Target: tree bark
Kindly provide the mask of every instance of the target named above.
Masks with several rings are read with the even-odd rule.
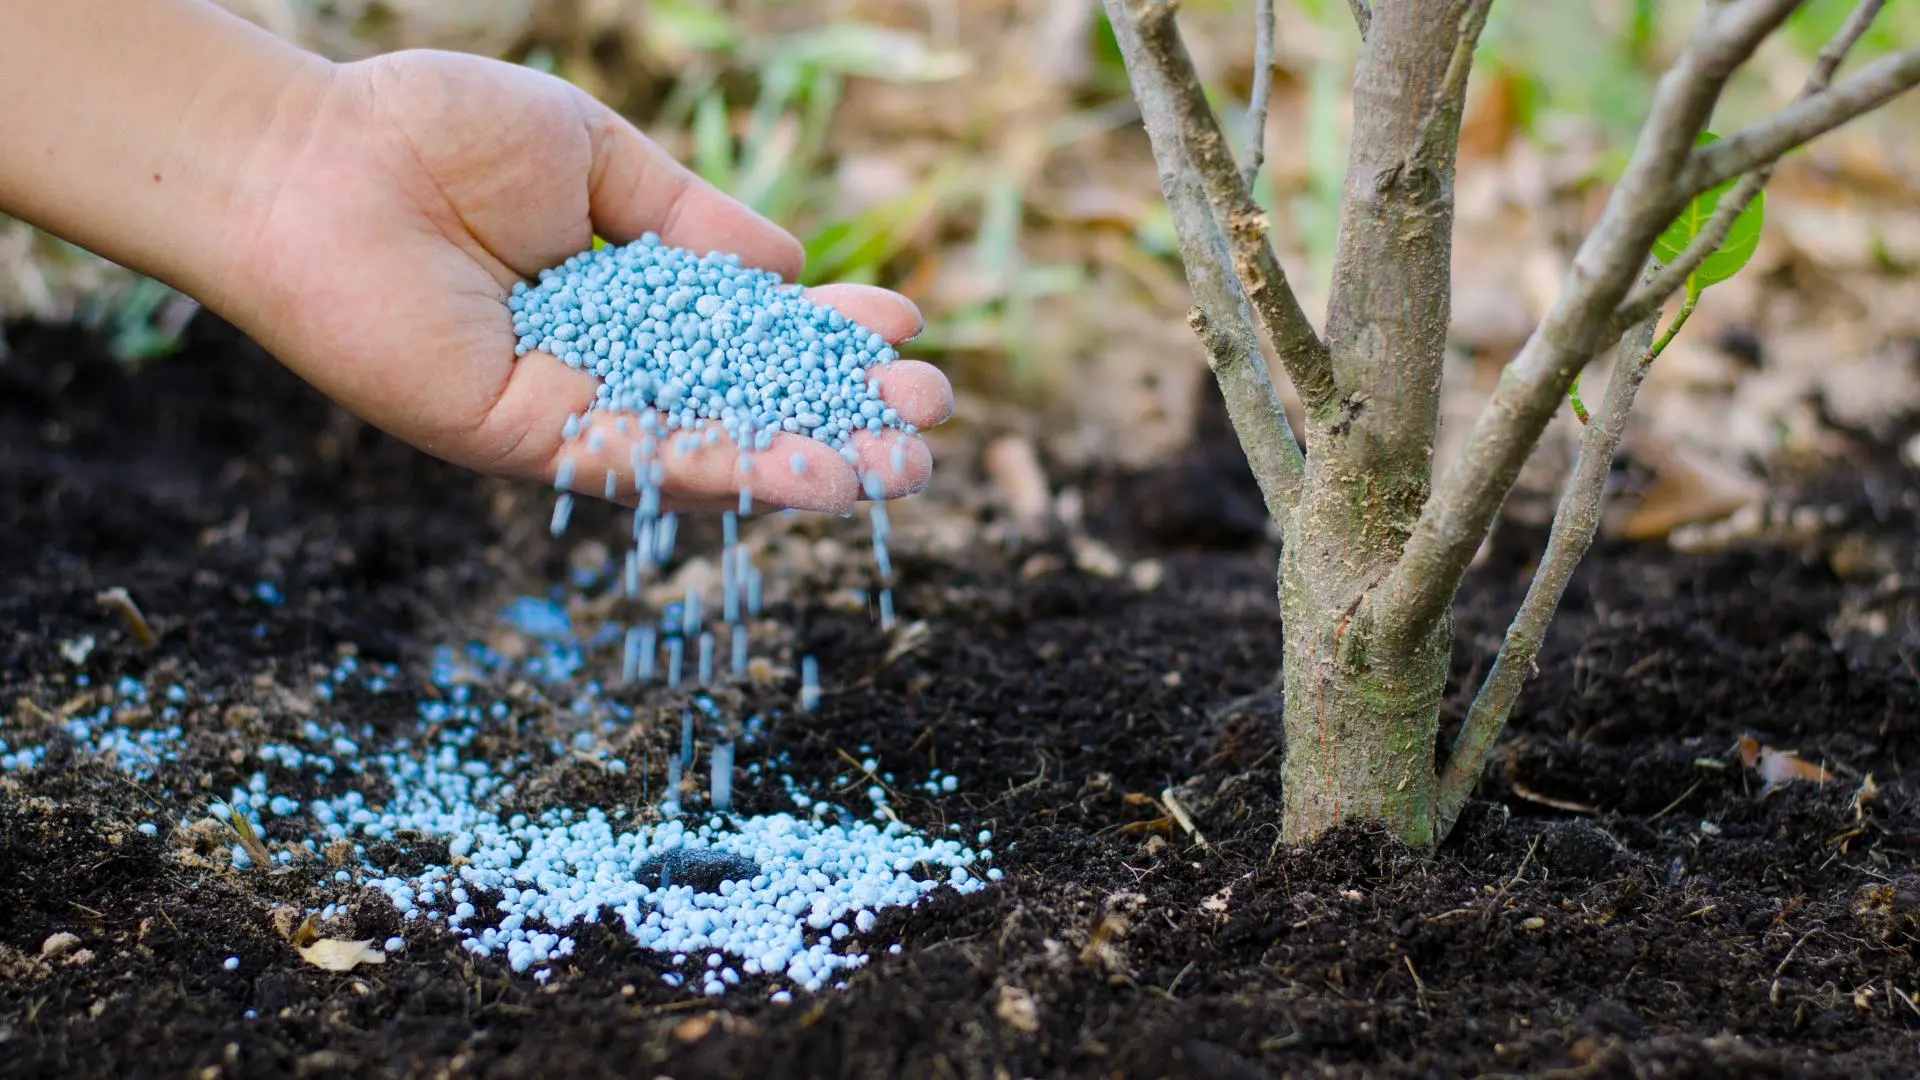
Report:
[[[1450,667],[1452,598],[1525,460],[1585,360],[1655,311],[1726,233],[1778,154],[1920,83],[1920,50],[1895,53],[1831,88],[1831,75],[1885,0],[1866,0],[1818,61],[1807,91],[1795,105],[1710,148],[1694,147],[1728,79],[1803,0],[1726,0],[1708,5],[1674,67],[1661,80],[1639,142],[1597,225],[1581,245],[1557,301],[1508,369],[1437,491],[1431,473],[1449,309],[1455,158],[1469,69],[1491,0],[1441,0],[1377,5],[1349,0],[1364,41],[1354,83],[1352,136],[1324,342],[1300,310],[1267,239],[1267,223],[1247,194],[1259,153],[1237,168],[1173,22],[1178,0],[1105,0],[1151,139],[1197,305],[1191,317],[1285,542],[1278,577],[1285,632],[1283,840],[1307,841],[1348,820],[1382,821],[1408,845],[1427,847],[1443,837],[1472,788],[1568,575],[1591,536],[1606,468],[1634,386],[1623,378],[1583,453],[1582,482],[1555,523],[1556,547],[1450,760],[1436,768],[1437,714]],[[1629,293],[1654,241],[1691,195],[1758,166],[1684,255]],[[1307,405],[1305,461],[1275,401],[1257,346],[1255,324],[1271,339]]]
[[[1438,709],[1448,675],[1453,625],[1446,619],[1415,647],[1374,650],[1369,614],[1349,599],[1358,585],[1347,575],[1312,566],[1296,520],[1282,553],[1281,590],[1284,638],[1284,683],[1283,838],[1301,843],[1351,819],[1381,821],[1409,846],[1424,847],[1435,843],[1435,755]]]
[[[1376,5],[1354,79],[1354,123],[1327,328],[1336,394],[1307,416],[1309,459],[1299,504],[1285,534],[1280,584],[1285,630],[1285,836],[1302,842],[1348,819],[1380,819],[1411,845],[1431,843],[1437,714],[1448,670],[1452,626],[1445,620],[1414,640],[1384,644],[1375,635],[1371,593],[1389,575],[1428,496],[1444,350],[1449,320],[1454,164],[1467,64],[1485,17],[1486,0]]]
[[[1225,232],[1212,211],[1193,148],[1198,143],[1218,147],[1219,128],[1180,101],[1201,94],[1169,11],[1135,0],[1105,0],[1110,22],[1123,55],[1174,224],[1182,263],[1194,301],[1188,320],[1204,346],[1231,422],[1274,523],[1284,530],[1298,496],[1305,460],[1273,385],[1259,344],[1255,315]],[[1298,312],[1298,307],[1284,278],[1255,280],[1256,291]],[[1303,334],[1276,342],[1276,347],[1322,356],[1325,348],[1309,327]],[[1229,156],[1209,155],[1215,187],[1241,184]],[[1161,19],[1154,53],[1141,29],[1142,22]],[[1189,86],[1167,74],[1170,69],[1180,72]]]

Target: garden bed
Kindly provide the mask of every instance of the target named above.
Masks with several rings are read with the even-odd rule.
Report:
[[[1358,830],[1295,851],[1277,844],[1273,733],[1259,721],[1280,645],[1270,549],[1227,498],[1148,518],[1136,508],[1216,471],[1088,477],[1088,519],[1101,542],[1154,573],[1089,573],[1065,547],[975,544],[966,558],[897,555],[904,630],[889,640],[866,613],[815,595],[778,606],[798,650],[831,658],[819,710],[775,717],[742,757],[827,786],[870,756],[901,776],[891,809],[927,832],[990,833],[1000,882],[878,914],[870,963],[837,989],[771,1004],[766,979],[750,976],[717,1000],[663,984],[664,957],[636,948],[613,921],[585,928],[545,983],[460,949],[443,929],[404,921],[379,890],[316,885],[314,874],[234,869],[201,823],[208,804],[259,771],[258,747],[294,739],[307,719],[340,717],[390,735],[414,724],[433,645],[496,633],[499,600],[563,577],[566,560],[537,508],[503,527],[494,504],[506,496],[347,419],[212,319],[200,320],[184,354],[128,376],[85,337],[20,328],[0,378],[0,734],[11,743],[97,707],[92,695],[124,678],[182,690],[176,755],[139,776],[53,744],[36,767],[0,773],[0,1072],[8,1075],[959,1076],[1911,1076],[1920,1050],[1920,815],[1907,776],[1920,726],[1914,477],[1887,451],[1800,494],[1822,525],[1799,541],[1680,556],[1663,545],[1601,546],[1577,578],[1478,802],[1445,848],[1418,859]],[[1505,535],[1464,591],[1455,671],[1468,688],[1490,657],[1541,537]],[[343,937],[407,940],[385,963],[336,974],[305,963],[273,912],[336,903]],[[554,758],[525,789],[526,803],[647,810],[645,778]],[[527,721],[487,737],[500,754],[542,747],[567,723],[557,704],[505,685],[524,702]],[[1830,771],[1768,791],[1738,750],[1745,736]],[[317,699],[313,686],[350,651],[363,670],[396,665],[388,686]],[[95,597],[125,587],[164,633],[148,650]],[[617,515],[583,507],[569,536],[618,533]],[[785,809],[776,786],[743,784],[740,810]],[[952,793],[908,783],[936,768],[963,779]],[[387,859],[444,858],[427,838]]]

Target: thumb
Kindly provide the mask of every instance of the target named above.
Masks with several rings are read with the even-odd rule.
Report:
[[[583,92],[579,92],[593,148],[589,187],[589,214],[596,233],[614,244],[630,243],[649,231],[659,235],[663,243],[704,254],[713,251],[739,256],[742,264],[774,272],[790,282],[800,274],[804,261],[804,248],[793,235],[697,176],[614,110]]]

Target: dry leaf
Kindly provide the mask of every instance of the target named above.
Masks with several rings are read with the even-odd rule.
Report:
[[[1872,775],[1868,774],[1864,778],[1852,801],[1857,820],[1864,820],[1866,807],[1870,804],[1877,801],[1879,797],[1880,790]]]
[[[1025,989],[1004,984],[1000,989],[996,1006],[996,1015],[1009,1026],[1021,1032],[1031,1033],[1040,1029],[1037,1006],[1031,994]]]
[[[309,963],[324,970],[339,972],[349,971],[363,964],[383,964],[386,958],[384,953],[371,947],[371,940],[361,941],[350,941],[339,939],[320,939],[298,949],[301,956]]]
[[[1765,487],[1746,474],[1683,445],[1649,438],[1636,447],[1636,456],[1654,469],[1655,479],[1632,510],[1617,526],[1617,537],[1630,541],[1661,539],[1682,526],[1723,519],[1746,506],[1755,503],[1765,496]]]
[[[1822,766],[1803,760],[1793,753],[1762,745],[1748,735],[1739,740],[1738,751],[1743,764],[1757,773],[1764,780],[1764,789],[1769,790],[1781,784],[1801,780],[1823,783],[1832,779],[1832,774]]]
[[[1822,784],[1833,778],[1826,769],[1814,763],[1805,761],[1791,753],[1764,748],[1761,753],[1759,772],[1769,787],[1796,780],[1807,780]]]

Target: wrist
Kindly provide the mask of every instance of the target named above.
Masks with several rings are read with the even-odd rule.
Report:
[[[332,64],[204,0],[62,0],[58,3],[0,4],[0,203],[3,211],[134,270],[154,276],[220,311],[233,287],[231,254],[263,202],[271,202],[275,162],[300,135],[299,114],[322,95]]]
[[[162,277],[224,318],[239,319],[248,309],[254,288],[249,255],[277,213],[292,175],[316,138],[337,65],[291,45],[242,57],[211,76],[182,123],[169,154],[180,182],[166,211],[174,218],[172,251],[150,272]]]

